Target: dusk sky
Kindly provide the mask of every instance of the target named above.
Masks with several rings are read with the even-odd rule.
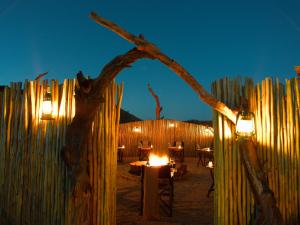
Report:
[[[89,13],[92,11],[116,23],[133,34],[143,34],[147,40],[154,43],[165,53],[183,66],[209,91],[212,82],[225,76],[235,77],[240,76],[251,76],[257,83],[267,76],[280,77],[281,81],[295,76],[294,66],[300,64],[300,0],[267,1],[261,0],[244,1],[216,0],[212,1],[190,0],[181,1],[177,0],[39,0],[0,0],[0,85],[6,85],[13,81],[22,81],[35,78],[39,74],[48,71],[47,79],[57,79],[61,81],[66,78],[74,78],[79,70],[93,78],[99,74],[103,66],[116,56],[124,53],[134,46],[112,32],[98,25],[89,18]],[[158,61],[142,60],[135,63],[132,67],[121,72],[116,82],[124,82],[125,87],[122,108],[143,119],[155,119],[155,102],[147,88],[148,81],[159,97],[163,108],[162,115],[166,118],[182,120],[194,119],[203,120],[211,120],[211,109],[202,103],[198,97],[185,82]]]

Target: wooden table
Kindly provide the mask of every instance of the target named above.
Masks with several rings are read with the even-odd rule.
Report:
[[[214,159],[214,150],[208,147],[204,148],[196,148],[197,155],[198,157],[197,166],[199,167],[200,164],[205,167],[206,167],[209,161],[213,161]]]
[[[117,161],[119,162],[123,162],[123,151],[125,150],[125,146],[124,145],[122,146],[118,146],[117,151]]]
[[[141,175],[142,167],[143,165],[144,167],[147,163],[147,161],[137,161],[129,163],[130,167],[129,173],[133,174],[134,175],[140,176]]]
[[[158,194],[158,179],[162,176],[160,169],[165,166],[150,167],[152,166],[146,166],[148,162],[146,161],[137,161],[129,163],[130,167],[129,173],[134,175],[141,176],[141,184],[140,215],[143,215],[144,219],[149,220],[156,219],[160,218],[157,210],[159,207],[157,206]],[[173,163],[168,164],[170,169],[170,176],[173,181],[174,172],[176,175],[176,165],[173,161]],[[169,214],[172,215],[172,209]],[[172,199],[173,197],[173,190],[172,192]],[[155,208],[153,207],[155,204]]]
[[[183,162],[184,160],[184,149],[183,147],[171,146],[169,148],[168,146],[169,153],[169,157],[171,158],[173,157],[175,161],[178,161]]]

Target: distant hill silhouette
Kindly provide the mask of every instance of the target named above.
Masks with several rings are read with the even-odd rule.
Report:
[[[137,121],[141,121],[143,120],[134,115],[130,113],[125,110],[121,109],[120,114],[120,123],[124,123]],[[192,123],[196,124],[205,125],[203,126],[208,126],[212,127],[212,121],[203,121],[192,119],[191,120],[183,121],[184,122]]]
[[[208,126],[212,127],[212,121],[203,121],[192,119],[191,120],[183,121],[186,122],[191,123],[198,124],[206,126]]]
[[[120,123],[124,123],[137,121],[141,121],[141,119],[132,114],[131,114],[128,112],[122,109],[120,111]]]

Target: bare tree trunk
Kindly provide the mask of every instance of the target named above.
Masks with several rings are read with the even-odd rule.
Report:
[[[161,115],[160,114],[162,110],[162,107],[161,107],[158,95],[157,96],[151,87],[149,83],[148,84],[148,90],[149,90],[151,94],[154,98],[156,102],[156,117],[157,121],[159,119],[161,119]]]
[[[150,58],[147,53],[142,52],[135,48],[122,55],[117,57],[105,66],[98,78],[94,80],[85,78],[81,71],[77,75],[78,84],[75,91],[76,110],[75,115],[71,123],[67,128],[66,135],[66,143],[62,150],[62,156],[66,165],[67,165],[69,178],[71,181],[71,188],[68,192],[69,199],[68,200],[70,209],[67,211],[71,213],[72,222],[71,220],[71,225],[88,225],[92,223],[89,216],[91,196],[93,198],[88,168],[89,168],[87,157],[87,139],[90,134],[93,120],[101,102],[103,102],[103,93],[105,89],[122,69],[127,68],[132,63],[141,58]]]
[[[256,147],[252,140],[240,139],[239,142],[239,148],[245,170],[249,181],[251,186],[252,192],[254,195],[255,202],[259,210],[259,214],[256,218],[255,224],[258,225],[264,224],[267,225],[278,225],[282,224],[282,219],[281,214],[276,204],[276,200],[272,191],[269,187],[267,177],[261,165],[257,155]]]

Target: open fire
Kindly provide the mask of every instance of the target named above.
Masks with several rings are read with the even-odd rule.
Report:
[[[152,153],[149,156],[149,166],[160,166],[167,165],[169,161],[168,157],[166,156],[159,156]]]

